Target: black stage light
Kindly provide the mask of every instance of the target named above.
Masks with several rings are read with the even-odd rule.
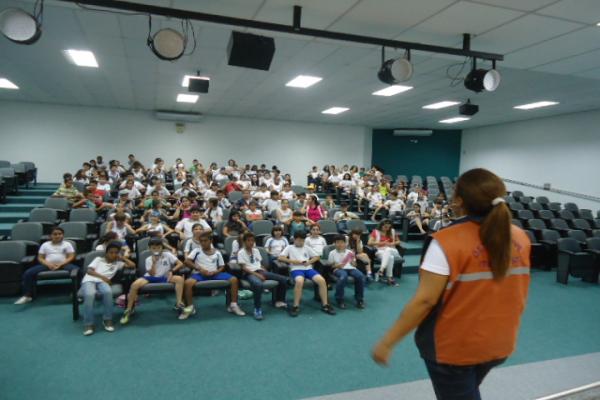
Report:
[[[465,78],[464,83],[465,87],[470,90],[478,93],[484,90],[491,92],[495,91],[499,86],[501,79],[501,75],[495,68],[495,60],[493,63],[493,68],[488,70],[484,69],[476,69],[476,61],[474,58],[473,63],[473,68]]]

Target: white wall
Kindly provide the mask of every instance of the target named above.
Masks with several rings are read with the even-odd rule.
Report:
[[[461,172],[477,167],[488,168],[504,178],[540,185],[550,183],[555,188],[600,197],[600,110],[592,111],[471,129],[463,131],[461,160],[460,167]],[[508,185],[508,190],[522,190],[525,194],[535,196],[545,195],[552,201],[577,203],[581,208],[600,209],[600,203],[561,195],[551,192],[529,188],[518,185]]]
[[[176,133],[174,123],[156,120],[151,112],[52,105],[17,102],[0,102],[0,159],[15,161],[34,161],[38,167],[40,182],[59,182],[64,172],[77,170],[83,161],[102,155],[106,161],[113,158],[125,161],[129,153],[133,153],[148,166],[155,157],[162,157],[169,165],[173,164],[176,157],[182,157],[188,166],[195,157],[206,165],[213,161],[224,164],[230,157],[241,163],[276,165],[284,172],[290,172],[297,183],[306,184],[306,174],[312,165],[321,166],[325,163],[371,165],[371,131],[363,127],[207,116],[200,123],[188,123],[183,134]]]

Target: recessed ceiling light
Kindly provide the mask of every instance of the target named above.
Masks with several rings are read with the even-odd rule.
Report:
[[[559,104],[558,102],[550,101],[538,101],[540,102],[536,102],[517,106],[513,107],[516,109],[525,110],[535,109],[538,108],[551,106]]]
[[[431,104],[423,106],[422,108],[425,109],[435,109],[433,110],[441,109],[460,104],[460,102],[456,101],[442,101],[440,102]]]
[[[69,49],[64,51],[68,59],[73,63],[78,66],[85,67],[91,67],[98,68],[98,64],[96,59],[94,55],[91,51],[83,50],[77,50]]]
[[[470,118],[468,117],[455,117],[447,119],[441,120],[440,119],[439,123],[450,124],[452,124],[470,120]]]
[[[187,75],[185,75],[182,82],[182,87],[189,87],[189,80],[191,79],[195,79],[210,80],[210,78],[206,76]]]
[[[322,110],[322,114],[334,114],[332,115],[339,114],[345,112],[349,110],[349,108],[345,107],[332,107],[323,111]]]
[[[199,97],[198,95],[182,94],[178,94],[177,98],[177,102],[188,103],[196,103]]]
[[[599,22],[595,25],[600,26],[600,22]]]
[[[412,89],[414,88],[410,86],[397,85],[393,85],[391,86],[390,86],[372,93],[373,95],[380,96],[386,96],[386,97],[395,95]]]
[[[0,88],[5,89],[11,89],[15,90],[20,88],[19,87],[9,80],[5,78],[0,78]]]
[[[321,81],[322,79],[323,78],[313,76],[303,75],[299,75],[287,83],[286,82],[286,86],[291,87],[303,88],[307,88]]]

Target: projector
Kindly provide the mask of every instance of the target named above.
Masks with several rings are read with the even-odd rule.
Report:
[[[188,90],[189,92],[198,93],[208,93],[209,89],[209,85],[210,81],[208,79],[194,78],[189,78],[189,83]]]
[[[469,99],[467,102],[459,106],[459,114],[464,115],[471,116],[476,114],[479,110],[479,106],[477,105],[471,104],[470,100]]]

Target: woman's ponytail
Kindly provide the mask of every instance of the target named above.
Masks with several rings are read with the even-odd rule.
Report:
[[[512,246],[511,232],[512,218],[511,213],[507,205],[503,201],[493,207],[483,220],[480,226],[480,238],[487,251],[491,270],[495,280],[502,279],[506,274],[510,265]]]
[[[485,169],[478,168],[467,171],[459,178],[456,184],[455,196],[462,199],[464,209],[467,214],[475,217],[482,218],[480,226],[480,239],[488,254],[489,265],[495,280],[499,280],[505,277],[511,264],[512,242],[511,232],[512,220],[511,213],[503,198],[506,194],[506,189],[502,180],[496,175]]]

